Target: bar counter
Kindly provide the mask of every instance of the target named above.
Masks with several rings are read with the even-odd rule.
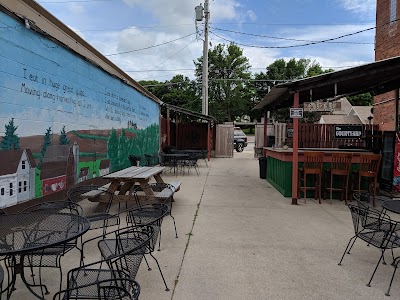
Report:
[[[266,180],[279,191],[284,197],[292,197],[292,172],[293,150],[292,148],[287,149],[264,147],[263,150],[264,154],[267,158],[267,173]],[[372,152],[361,149],[348,149],[326,148],[299,148],[298,153],[300,167],[304,159],[303,152],[314,151],[324,152],[324,163],[323,170],[329,169],[332,158],[332,152],[349,152],[353,153],[351,170],[357,169],[357,166],[360,161],[360,154],[372,154]]]

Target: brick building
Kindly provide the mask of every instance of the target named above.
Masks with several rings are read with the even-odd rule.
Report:
[[[377,0],[376,17],[375,55],[375,61],[381,60],[397,56],[400,56],[400,20],[396,21],[400,18],[400,0]],[[388,93],[382,94],[374,97],[374,124],[379,125],[379,129],[385,131],[390,131],[395,130],[395,93],[393,91]]]

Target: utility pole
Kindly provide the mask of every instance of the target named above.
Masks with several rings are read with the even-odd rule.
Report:
[[[204,6],[205,22],[204,36],[203,53],[203,60],[202,89],[202,112],[204,115],[208,115],[208,33],[209,27],[208,29],[209,13],[209,0],[205,0]]]
[[[196,17],[196,22],[204,20],[205,29],[204,30],[203,56],[203,61],[202,84],[202,114],[208,115],[208,31],[209,33],[208,23],[210,15],[209,8],[209,0],[205,0],[204,5],[204,9],[201,4],[195,7]],[[197,29],[197,22],[196,24],[196,31]]]

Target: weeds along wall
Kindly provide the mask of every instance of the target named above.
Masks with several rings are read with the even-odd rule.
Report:
[[[0,11],[0,181],[0,207],[9,206],[20,202],[50,194],[70,187],[78,183],[130,166],[128,156],[132,155],[157,154],[159,149],[159,107],[157,103],[120,79],[111,75],[86,59],[44,35],[33,30],[17,19]]]

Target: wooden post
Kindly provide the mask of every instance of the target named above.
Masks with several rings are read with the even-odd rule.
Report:
[[[263,147],[266,147],[267,147],[267,132],[268,116],[268,111],[264,111],[264,120],[263,137]],[[266,155],[266,150],[263,148],[262,151],[264,158]]]
[[[167,108],[167,147],[169,147],[171,143],[171,139],[170,122],[170,110],[168,106]]]
[[[299,129],[299,119],[297,118],[293,118],[293,152],[292,173],[292,205],[297,205],[297,199],[298,179],[298,151]],[[299,106],[299,92],[294,93],[294,108],[298,108]]]
[[[178,118],[179,116],[177,112],[176,111],[175,118],[176,128],[175,137],[176,137],[175,141],[175,145],[176,149],[179,149],[178,145],[179,129],[178,130],[179,124]]]

